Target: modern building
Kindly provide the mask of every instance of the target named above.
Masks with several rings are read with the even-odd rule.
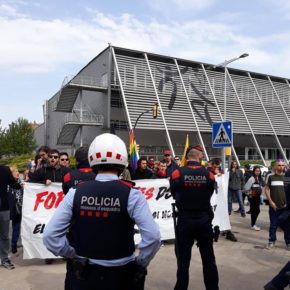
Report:
[[[233,140],[232,155],[238,160],[260,160],[265,161],[278,158],[290,159],[290,80],[258,73],[216,66],[210,64],[117,47],[109,46],[84,67],[76,76],[66,80],[60,90],[44,104],[44,123],[34,131],[38,145],[45,145],[70,152],[82,144],[89,144],[96,135],[105,132],[113,132],[119,136],[128,144],[129,140],[129,129],[134,128],[136,140],[140,147],[140,155],[161,157],[164,148],[170,148],[175,155],[182,155],[187,133],[191,144],[204,144],[206,159],[220,154],[219,149],[212,148],[212,123],[230,119],[233,123]],[[157,119],[152,118],[152,108],[156,103],[160,107]]]

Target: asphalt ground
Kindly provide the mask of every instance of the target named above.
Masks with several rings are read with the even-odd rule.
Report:
[[[277,232],[277,238],[276,247],[270,250],[266,249],[268,238],[268,229],[269,225],[268,212],[268,207],[263,204],[257,224],[262,227],[260,232],[251,229],[250,224],[250,214],[243,218],[238,214],[234,214],[230,217],[232,229],[236,236],[239,242],[232,242],[227,240],[222,236],[214,246],[220,281],[220,289],[225,290],[245,289],[250,290],[254,290],[263,289],[263,287],[290,259],[290,251],[286,251],[282,232]],[[56,260],[53,264],[47,265],[41,259],[25,260],[22,259],[22,248],[19,248],[18,253],[11,254],[11,258],[16,268],[10,271],[0,266],[0,290],[53,290],[64,289],[63,285],[65,273],[65,262],[61,259]],[[176,261],[174,253],[174,246],[171,242],[163,246],[152,261],[149,267],[145,290],[166,290],[173,289],[175,283],[176,267]],[[205,289],[203,281],[202,266],[198,249],[194,246],[192,253],[192,257],[190,271],[190,283],[188,289],[192,289],[196,290]],[[233,208],[237,208],[236,204]]]

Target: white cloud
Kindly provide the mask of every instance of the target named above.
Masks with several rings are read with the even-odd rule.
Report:
[[[123,14],[119,16],[106,15],[97,11],[90,10],[90,16],[86,21],[78,19],[64,20],[59,19],[51,20],[37,20],[27,17],[10,18],[0,17],[0,35],[2,36],[0,50],[0,70],[6,72],[12,71],[20,73],[37,72],[41,73],[59,70],[62,65],[71,63],[84,65],[106,47],[109,42],[114,45],[184,58],[212,63],[219,63],[225,59],[228,59],[246,51],[251,55],[245,60],[235,63],[234,67],[242,66],[255,71],[269,73],[273,71],[279,75],[290,75],[290,70],[284,60],[278,68],[276,63],[289,57],[290,38],[288,34],[276,34],[274,40],[279,43],[279,51],[269,51],[274,36],[255,37],[245,36],[239,31],[239,27],[216,21],[194,20],[181,22],[176,20],[165,24],[155,20],[147,22],[141,21],[131,14]]]
[[[146,2],[151,6],[152,9],[163,12],[167,12],[171,11],[173,14],[176,9],[180,11],[191,11],[191,12],[203,10],[213,5],[216,1],[217,0],[150,0]]]
[[[0,16],[11,17],[15,18],[18,17],[24,17],[25,15],[21,13],[19,13],[15,7],[11,5],[3,3],[0,3]]]

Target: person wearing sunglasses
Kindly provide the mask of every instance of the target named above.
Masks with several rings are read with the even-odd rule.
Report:
[[[48,153],[48,162],[47,167],[43,167],[38,169],[32,174],[31,175],[29,180],[30,182],[41,183],[48,185],[49,185],[53,182],[62,182],[63,180],[63,176],[71,170],[67,167],[60,166],[59,159],[60,161],[60,156],[59,151],[55,149],[51,149]]]
[[[68,153],[64,152],[62,152],[58,155],[60,155],[59,162],[60,166],[66,167],[70,167],[70,162],[69,158]]]
[[[180,166],[181,162],[180,158],[177,156],[175,156],[174,159],[175,163],[179,166]]]

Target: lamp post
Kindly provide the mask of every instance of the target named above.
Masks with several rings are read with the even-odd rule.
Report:
[[[239,59],[244,58],[249,56],[249,54],[248,53],[244,53],[239,56],[231,59],[230,60],[226,60],[223,62],[214,66],[214,68],[220,67],[224,67],[225,71],[224,84],[224,112],[223,121],[226,121],[227,116],[226,113],[227,107],[226,109],[227,99],[227,65]],[[225,152],[225,148],[222,148],[222,166],[224,171],[225,169],[225,159],[226,161]]]

